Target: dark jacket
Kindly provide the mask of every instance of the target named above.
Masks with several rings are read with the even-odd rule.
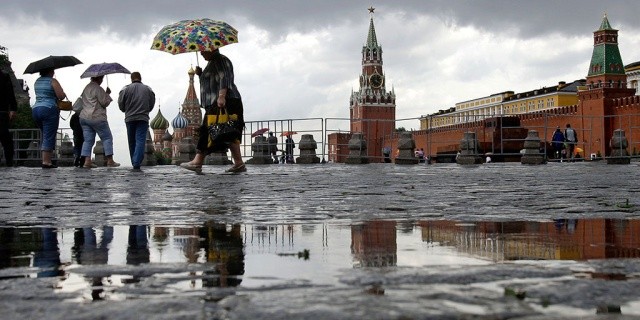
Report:
[[[0,71],[0,112],[8,113],[10,111],[17,111],[17,104],[10,76],[6,73],[4,71]]]
[[[154,107],[155,101],[155,95],[150,87],[138,81],[136,81],[124,87],[119,93],[118,104],[120,110],[125,113],[125,122],[136,121],[149,121],[149,114]]]

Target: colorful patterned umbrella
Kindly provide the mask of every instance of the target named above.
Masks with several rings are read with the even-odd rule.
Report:
[[[194,20],[183,20],[173,24],[163,27],[154,38],[151,49],[163,51],[173,54],[189,52],[212,51],[216,49],[229,44],[238,42],[237,30],[225,22],[208,19],[198,19]]]

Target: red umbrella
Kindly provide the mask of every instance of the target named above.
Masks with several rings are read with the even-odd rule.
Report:
[[[269,131],[269,128],[261,128],[263,129],[259,129],[252,133],[251,138],[252,136],[252,138],[263,134],[268,131]]]
[[[288,136],[293,135],[298,133],[294,131],[287,131],[283,132],[280,136]]]

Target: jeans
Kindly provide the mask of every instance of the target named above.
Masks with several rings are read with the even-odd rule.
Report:
[[[105,151],[105,156],[109,156],[113,155],[113,139],[112,134],[107,121],[96,121],[80,118],[80,123],[82,127],[84,140],[82,148],[81,156],[90,157],[91,155],[91,150],[95,143],[95,139],[96,133],[100,138],[103,143],[104,153]]]
[[[32,117],[35,122],[37,127],[41,130],[42,134],[42,138],[41,151],[51,151],[55,149],[56,135],[58,129],[59,123],[59,111],[56,106],[50,107],[41,106],[32,109]]]
[[[132,165],[134,169],[139,169],[141,165],[144,158],[145,146],[149,125],[148,121],[138,120],[126,122],[128,141],[129,151]]]

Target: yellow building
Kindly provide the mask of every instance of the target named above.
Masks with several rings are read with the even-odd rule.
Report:
[[[507,91],[484,97],[456,103],[455,107],[440,111],[420,118],[420,130],[440,127],[477,121],[497,116],[522,114],[544,110],[560,106],[565,106],[576,105],[578,101],[577,93],[578,87],[586,84],[586,80],[577,80],[571,83],[559,82],[557,85],[519,93],[515,93],[512,91]]]

